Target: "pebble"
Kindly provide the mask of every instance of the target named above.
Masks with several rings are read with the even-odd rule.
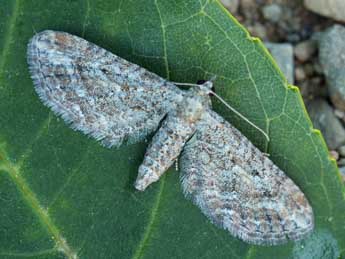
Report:
[[[299,61],[304,62],[305,62],[311,59],[312,55],[313,56],[317,49],[317,44],[315,41],[311,40],[305,40],[307,41],[303,41],[297,44],[294,49],[294,54]]]
[[[335,109],[334,112],[335,116],[339,118],[340,119],[344,119],[345,117],[345,112],[337,109]]]
[[[303,68],[307,76],[307,77],[311,77],[314,73],[314,66],[310,63],[308,63],[304,65]]]
[[[240,1],[241,9],[250,9],[258,7],[256,6],[256,2],[252,0],[242,0]]]
[[[266,5],[262,8],[262,12],[265,19],[270,21],[273,22],[277,22],[281,19],[282,13],[282,9],[280,5],[276,4],[268,4],[270,5]]]
[[[267,38],[267,34],[265,26],[260,23],[256,23],[255,25],[248,27],[248,29],[253,36],[258,37],[261,39],[265,39]]]
[[[326,78],[329,90],[329,94],[332,101],[336,108],[345,111],[345,27],[339,25],[335,25],[323,32],[319,38],[319,57],[320,63],[324,71]]]
[[[319,129],[322,133],[328,146],[330,150],[335,150],[341,146],[345,144],[345,130],[342,125],[338,118],[335,116],[333,111],[331,107],[325,100],[321,99],[317,99],[312,101],[307,105],[307,109],[315,128]]]
[[[307,76],[306,75],[305,71],[304,70],[301,66],[297,66],[295,69],[295,77],[296,81],[301,81],[305,80]]]
[[[343,157],[345,157],[345,145],[338,148],[338,150],[339,154]]]
[[[285,76],[286,77],[289,84],[293,84],[294,82],[294,73],[293,52],[293,48],[291,44],[287,43],[272,43],[266,42],[265,45],[270,52]]]
[[[298,87],[303,98],[305,100],[313,99],[313,94],[310,89],[309,85],[309,81],[305,80],[306,81],[299,81],[298,83]]]
[[[330,151],[330,156],[336,160],[340,159],[339,158],[339,153],[337,151],[333,150]]]
[[[231,13],[237,13],[239,5],[239,0],[221,0],[221,2],[230,12]]]
[[[304,0],[304,4],[306,8],[323,16],[329,17],[335,20],[337,20],[345,22],[345,1],[343,0]]]
[[[320,88],[320,84],[322,83],[322,78],[320,77],[314,77],[311,79],[311,83],[319,88]]]
[[[341,159],[337,161],[338,166],[345,166],[345,158],[341,158]]]
[[[295,43],[300,41],[300,35],[297,33],[289,33],[286,38],[289,42]]]
[[[314,71],[318,74],[320,75],[323,74],[323,69],[319,62],[317,61],[316,60],[313,64]]]

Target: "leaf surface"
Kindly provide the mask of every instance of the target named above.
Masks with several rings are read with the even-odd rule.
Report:
[[[35,0],[2,0],[0,11],[0,206],[1,210],[0,231],[0,258],[11,258],[222,258],[335,258],[345,255],[345,194],[335,162],[329,159],[328,152],[320,133],[312,128],[297,88],[288,86],[285,79],[268,53],[257,39],[252,39],[217,1],[167,0],[114,1],[106,0],[85,1],[63,0],[51,1]],[[215,90],[233,106],[270,135],[270,141],[214,100],[214,109],[230,121],[246,135],[296,182],[307,196],[315,212],[316,228],[312,236],[302,241],[274,247],[264,247],[248,245],[211,224],[192,203],[183,197],[177,172],[172,168],[167,175],[143,193],[134,190],[133,184],[147,144],[140,143],[115,149],[105,149],[94,140],[72,130],[39,101],[30,78],[26,61],[26,45],[34,33],[45,29],[60,30],[81,36],[172,81],[193,82],[217,75]]]

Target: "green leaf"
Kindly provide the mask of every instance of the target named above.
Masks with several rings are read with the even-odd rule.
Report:
[[[105,0],[87,1],[65,0],[46,1],[40,0],[2,0],[0,11],[0,232],[0,258],[30,257],[35,258],[152,258],[334,258],[345,255],[345,193],[335,162],[329,158],[328,152],[320,133],[312,128],[297,88],[288,86],[284,77],[258,39],[253,39],[217,1],[167,0],[147,0],[135,1]],[[26,45],[34,33],[45,29],[66,31],[83,37],[170,80],[184,82],[195,82],[200,79],[208,79],[216,73],[216,91],[232,105],[269,134],[271,139],[268,144],[260,133],[217,103],[213,107],[243,132],[299,185],[308,198],[315,212],[316,227],[312,236],[302,241],[274,247],[265,247],[248,245],[211,224],[192,203],[182,196],[178,173],[173,169],[157,183],[142,193],[134,190],[133,185],[147,142],[114,149],[103,148],[94,140],[72,130],[39,101],[28,73],[26,58]]]

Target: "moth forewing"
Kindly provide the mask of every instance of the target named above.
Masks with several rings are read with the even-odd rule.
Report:
[[[105,147],[119,146],[124,142],[134,143],[142,140],[149,134],[156,130],[160,122],[169,110],[173,109],[177,102],[182,98],[183,92],[171,83],[139,66],[131,63],[81,38],[67,33],[47,30],[37,34],[29,41],[27,53],[29,68],[36,90],[42,101],[58,115],[62,116],[66,122],[70,123],[72,127],[101,141]]]

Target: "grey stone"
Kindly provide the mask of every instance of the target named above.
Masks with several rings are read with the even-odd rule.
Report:
[[[330,150],[334,150],[341,146],[345,144],[345,130],[339,120],[335,115],[330,105],[324,100],[320,99],[316,99],[308,104],[307,107],[310,117],[313,123],[315,128],[319,129],[322,133],[328,146]]]
[[[338,160],[339,158],[339,153],[337,151],[331,150],[330,153],[330,155],[333,159]]]
[[[221,0],[221,3],[232,13],[236,13],[238,9],[239,5],[239,0]]]
[[[335,109],[334,112],[336,117],[344,121],[345,121],[345,112],[338,109]]]
[[[273,22],[277,22],[281,19],[282,13],[282,9],[280,5],[276,4],[268,4],[270,5],[265,5],[262,9],[263,16],[268,20]]]
[[[321,75],[322,74],[323,76],[323,69],[319,62],[317,61],[316,60],[313,64],[314,70],[317,74]]]
[[[295,77],[297,81],[301,81],[305,80],[307,76],[303,68],[299,66],[295,68]]]
[[[333,19],[345,22],[345,1],[343,0],[304,0],[304,4],[306,8],[321,15],[329,17]]]
[[[250,34],[261,39],[265,39],[267,38],[267,34],[265,26],[258,22],[252,26],[248,26],[247,29],[249,30]]]
[[[241,9],[246,10],[244,9],[249,9],[256,8],[256,2],[252,0],[241,0],[240,3]]]
[[[268,43],[269,42],[265,43],[265,45],[270,52],[285,76],[286,77],[289,84],[293,84],[294,82],[294,77],[293,48],[291,44],[287,43]]]
[[[343,157],[345,157],[345,146],[342,146],[338,148],[338,150],[339,154]]]
[[[316,52],[317,46],[316,42],[312,40],[305,40],[307,41],[303,41],[297,44],[294,49],[294,53],[297,59],[302,62],[306,62],[306,61],[310,60],[314,53]]]
[[[314,68],[313,64],[309,63],[308,63],[303,66],[303,67],[305,74],[306,72],[307,77],[311,77],[314,73]]]
[[[329,94],[335,106],[339,109],[345,111],[345,27],[338,25],[334,25],[323,33],[321,35],[319,38],[319,57],[320,63],[323,68],[326,78],[329,90]]]
[[[339,167],[341,167],[339,166],[345,166],[345,159],[345,158],[342,158],[338,160],[337,163]],[[344,171],[345,169],[345,167],[344,167]]]

